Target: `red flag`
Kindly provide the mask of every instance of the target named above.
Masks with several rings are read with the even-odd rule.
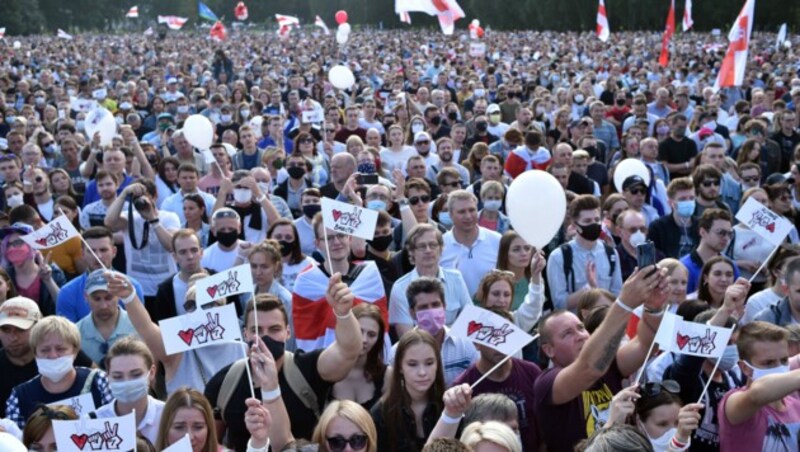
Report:
[[[225,28],[221,21],[217,21],[210,30],[210,34],[211,38],[217,41],[223,41],[227,38],[227,33]]]
[[[137,18],[139,17],[138,6],[134,6],[130,8],[126,15],[126,17],[131,18]]]
[[[298,348],[307,351],[324,348],[334,342],[334,333],[336,322],[335,316],[325,297],[329,279],[317,266],[311,266],[297,276],[292,297],[292,312],[295,336]],[[387,300],[379,270],[374,262],[366,262],[350,288],[355,298],[354,304],[359,304],[363,302],[372,303],[379,307],[385,320],[388,325],[388,311]]]
[[[606,9],[605,7],[604,0],[599,0],[598,10],[597,15],[596,33],[599,39],[603,42],[609,41],[610,33],[609,22],[608,22]]]
[[[668,14],[665,31],[662,40],[662,44],[661,53],[659,59],[659,63],[662,67],[666,67],[668,65],[669,57],[669,44],[675,30],[675,9],[674,0],[672,0]]]
[[[235,10],[235,16],[237,20],[242,21],[247,20],[247,19],[249,15],[248,10],[246,6],[243,1],[242,3],[241,1],[236,5]]]

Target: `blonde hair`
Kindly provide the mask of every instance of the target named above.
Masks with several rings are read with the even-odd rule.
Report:
[[[320,450],[324,452],[328,452],[327,441],[327,429],[329,425],[336,417],[340,417],[349,421],[356,425],[368,438],[366,452],[377,452],[377,430],[370,414],[360,405],[355,402],[348,400],[333,400],[327,407],[321,415],[312,436],[312,442],[316,443],[320,445]]]
[[[199,410],[203,415],[207,428],[207,432],[206,442],[202,449],[202,452],[217,452],[219,446],[213,416],[213,410],[210,404],[203,394],[196,390],[186,387],[181,387],[171,394],[163,408],[158,431],[158,437],[155,446],[157,450],[162,450],[169,447],[168,440],[169,431],[172,423],[178,410],[182,408],[193,408]]]
[[[73,346],[76,354],[80,348],[81,340],[80,333],[76,325],[64,317],[60,316],[48,316],[37,322],[31,330],[29,341],[31,347],[35,354],[38,344],[51,334],[57,334],[63,342]]]
[[[464,429],[460,439],[462,443],[474,449],[478,443],[485,441],[493,443],[504,448],[510,452],[522,452],[522,447],[515,433],[505,424],[495,421],[482,422],[478,421],[470,424]]]

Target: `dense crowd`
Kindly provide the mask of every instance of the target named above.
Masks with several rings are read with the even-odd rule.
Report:
[[[448,36],[425,31],[354,31],[344,47],[317,31],[294,30],[287,38],[237,30],[222,44],[188,32],[164,37],[80,35],[71,40],[41,37],[0,40],[0,260],[0,427],[33,451],[56,451],[52,420],[113,417],[135,412],[140,450],[163,450],[188,434],[193,450],[453,451],[798,450],[800,435],[800,324],[800,61],[790,44],[775,46],[774,36],[754,34],[744,85],[716,90],[713,84],[728,42],[711,34],[684,33],[674,37],[669,66],[658,66],[659,33],[617,33],[605,44],[588,34],[488,31],[479,46],[464,33]],[[562,226],[547,246],[536,250],[516,232],[506,210],[506,195],[515,178],[530,170],[545,170],[562,185],[568,208]],[[248,347],[230,343],[168,355],[161,332],[163,320],[233,303]],[[666,311],[696,323],[735,329],[719,360],[654,350],[651,346]],[[501,316],[538,339],[511,357],[450,332],[463,307],[474,304]],[[319,210],[325,197],[379,211],[373,239],[365,240],[326,228]],[[198,304],[196,281],[245,263],[251,267],[254,292]],[[735,218],[741,206],[752,197],[792,225],[778,249]],[[63,214],[82,235],[48,250],[37,250],[22,239]],[[194,113],[207,117],[216,131],[210,150],[193,148],[183,122]],[[99,106],[114,114],[118,131],[107,145],[91,123]],[[355,74],[356,84],[346,91],[332,87],[327,70],[342,62]],[[630,158],[641,161],[648,171],[615,181],[615,169]],[[638,269],[637,248],[651,241],[655,248],[657,266]]]

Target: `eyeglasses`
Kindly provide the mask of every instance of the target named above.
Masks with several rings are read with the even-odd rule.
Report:
[[[450,182],[442,182],[440,185],[443,187],[451,187],[456,188],[460,187],[460,182],[458,181],[452,181]]]
[[[626,230],[631,234],[632,234],[638,231],[644,233],[646,233],[648,229],[646,226],[641,226],[643,227],[631,227]]]
[[[430,250],[434,251],[438,249],[441,245],[437,242],[430,242],[426,243],[420,243],[415,245],[414,248],[416,250]]]
[[[234,211],[230,210],[220,210],[222,211],[218,211],[213,215],[213,219],[235,218],[237,218],[238,214]],[[239,188],[241,187],[237,187],[235,188]],[[246,187],[242,187],[240,188],[244,188]]]
[[[55,410],[45,405],[42,405],[38,408],[42,411],[37,415],[46,417],[51,420],[70,420],[71,418],[67,413],[60,411]]]
[[[422,195],[420,196],[413,196],[408,199],[410,204],[413,205],[417,205],[420,201],[423,203],[428,203],[431,199],[429,195]]]
[[[184,302],[183,306],[186,312],[189,313],[194,312],[197,308],[196,299],[189,299]],[[215,306],[216,302],[212,301],[201,305],[201,309],[206,310],[210,308]]]
[[[644,188],[634,188],[629,190],[632,195],[642,195],[646,193],[646,189]]]
[[[713,231],[714,234],[720,237],[730,237],[733,235],[733,231],[731,230],[720,229],[718,230]]]
[[[668,392],[672,394],[680,394],[680,386],[678,382],[674,380],[664,380],[660,382],[649,382],[643,385],[641,389],[642,395],[649,397],[654,397],[658,395],[663,391]]]
[[[45,148],[50,145],[54,144],[54,142],[53,141],[46,143],[42,143],[41,147],[44,148]]]
[[[418,141],[415,143],[421,145],[425,144],[429,144],[430,142],[426,140],[424,141]]]
[[[716,186],[720,186],[720,180],[718,179],[709,179],[711,180],[706,180],[701,183],[702,186],[708,188],[706,187]]]
[[[21,239],[16,239],[12,241],[10,241],[8,242],[8,246],[11,247],[19,247],[24,245],[25,243],[25,241]]]
[[[334,437],[330,437],[326,438],[329,449],[333,452],[340,452],[344,451],[348,444],[354,450],[359,450],[365,448],[367,444],[368,437],[363,434],[354,434],[348,438],[338,435]]]
[[[332,235],[328,235],[324,238],[330,243],[336,241],[343,242],[346,240],[347,234],[340,233],[338,234]]]
[[[313,143],[314,141],[314,140],[310,138],[307,138],[299,140],[299,143],[304,144]]]

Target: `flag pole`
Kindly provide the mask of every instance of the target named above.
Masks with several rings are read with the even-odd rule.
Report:
[[[754,282],[753,281],[759,273],[763,270],[774,255],[781,246],[777,245],[768,256],[762,263],[756,272],[753,273],[753,274],[748,281],[750,283]]]
[[[646,368],[649,360],[653,351],[655,343],[655,337],[651,342],[649,349],[643,362],[643,364],[639,371],[639,373],[636,379],[636,384],[639,384]],[[671,304],[668,303],[665,309],[665,313],[669,311]],[[645,320],[642,318],[640,318],[640,322],[643,322]],[[659,329],[660,327],[660,320],[659,322]],[[658,332],[656,329],[656,336]]]
[[[702,393],[698,399],[697,403],[702,403],[703,399],[704,398],[718,368],[721,361],[722,355],[721,355],[715,360],[715,365],[704,386]],[[735,322],[731,329],[731,335],[735,331],[736,327]]]
[[[511,353],[507,355],[499,362],[493,366],[490,370],[485,373],[474,383],[470,387],[471,390],[475,388],[475,387],[506,362],[515,354],[519,352],[526,346],[537,339],[541,335],[536,334],[532,339],[521,346]]]
[[[103,263],[100,259],[91,248],[80,233],[79,232],[78,236],[83,243],[85,247],[89,252],[97,261],[106,272],[109,271],[108,269]],[[62,207],[58,207],[59,212],[66,218],[66,214],[64,212],[61,208]]]
[[[245,342],[241,342],[243,349],[244,356],[245,362],[245,369],[248,377],[251,395],[254,399],[256,398],[254,390],[254,384],[249,361],[250,358],[247,353],[247,345]]]

